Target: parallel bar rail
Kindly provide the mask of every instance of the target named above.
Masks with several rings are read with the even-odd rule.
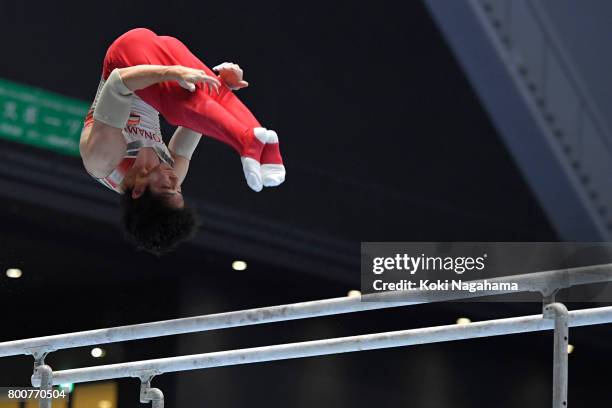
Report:
[[[518,283],[519,291],[477,291],[473,292],[461,291],[445,292],[422,290],[395,292],[386,292],[364,295],[360,297],[345,297],[222,313],[178,319],[41,337],[0,343],[0,357],[46,352],[70,348],[205,331],[283,321],[316,317],[412,305],[426,303],[466,299],[495,295],[523,292],[540,292],[548,296],[556,290],[573,286],[612,281],[612,263],[593,266],[549,271],[488,279],[489,283]]]
[[[125,363],[66,370],[53,372],[53,384],[75,383],[141,376],[143,372],[154,372],[158,374],[173,372],[290,359],[405,346],[520,333],[550,330],[554,328],[554,321],[539,315],[526,316],[478,322],[465,325],[450,325],[321,340],[251,348]],[[612,307],[602,307],[569,312],[569,326],[573,327],[599,324],[612,323]]]

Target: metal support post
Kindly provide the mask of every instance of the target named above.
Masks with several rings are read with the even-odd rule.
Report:
[[[553,372],[553,408],[567,408],[568,373],[568,348],[569,328],[568,324],[569,314],[568,309],[561,303],[553,303],[544,306],[544,310],[543,317],[549,319],[554,319],[554,349]]]
[[[33,377],[37,377],[40,378],[40,390],[44,392],[40,397],[39,402],[39,408],[52,408],[52,400],[50,394],[52,390],[53,376],[53,372],[50,366],[43,364],[38,366],[34,370]]]
[[[154,376],[160,373],[154,370],[152,371],[144,371],[139,377],[141,381],[140,396],[140,402],[145,403],[152,402],[151,408],[164,408],[164,397],[163,393],[160,389],[151,387],[151,382]]]

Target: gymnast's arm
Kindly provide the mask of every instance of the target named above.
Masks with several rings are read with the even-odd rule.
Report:
[[[105,177],[113,170],[123,157],[126,148],[126,144],[121,132],[127,121],[130,111],[132,93],[160,82],[171,81],[176,81],[184,88],[192,92],[196,90],[196,84],[200,82],[207,84],[211,93],[214,87],[217,91],[221,83],[216,78],[206,75],[203,71],[181,66],[138,65],[114,70],[109,76],[100,92],[99,99],[94,110],[92,126],[86,126],[81,134],[80,147],[81,156],[85,167],[94,177]]]
[[[188,172],[190,162],[191,161],[181,156],[177,155],[173,152],[171,152],[172,156],[174,160],[174,164],[173,169],[176,176],[177,176],[179,185],[183,185],[182,184]]]
[[[202,70],[195,69],[178,65],[172,66],[148,65],[139,65],[130,67],[118,69],[122,80],[126,87],[133,91],[140,90],[161,82],[170,81],[177,81],[180,86],[192,92],[196,90],[196,85],[201,82],[208,85],[211,92],[213,88],[218,92],[221,84],[219,80],[213,76],[209,76]]]
[[[130,113],[132,95],[133,91],[149,86],[166,79],[164,75],[167,67],[153,66],[137,66],[113,70],[102,87],[98,92],[93,113],[92,122],[87,123],[81,134],[80,143],[80,153],[86,170],[95,177],[102,178],[108,175],[119,163],[125,154],[126,144],[122,132]]]
[[[120,129],[105,124],[94,119],[93,125],[85,126],[82,131],[80,141],[80,153],[85,169],[94,177],[99,178],[103,178],[109,175],[122,159],[125,154],[127,145]]]
[[[191,158],[201,138],[201,134],[185,127],[179,126],[175,131],[168,145],[170,151],[174,160],[174,171],[179,180],[179,184],[182,184],[188,171]]]

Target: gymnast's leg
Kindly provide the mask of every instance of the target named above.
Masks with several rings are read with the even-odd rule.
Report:
[[[279,142],[277,134],[272,130],[267,130],[267,142],[263,149],[260,160],[263,185],[268,187],[277,186],[283,182],[285,178],[285,170],[279,146]],[[223,86],[220,94],[211,97],[222,106],[230,114],[238,121],[249,128],[261,128],[262,126],[252,113],[227,86]],[[168,48],[178,60],[188,63],[190,67],[204,67],[208,69],[205,64],[201,61],[179,40],[173,37],[167,36],[159,36],[160,39],[167,44]]]

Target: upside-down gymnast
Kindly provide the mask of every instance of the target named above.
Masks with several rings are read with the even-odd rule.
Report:
[[[248,86],[238,65],[231,63],[224,63],[210,69],[176,38],[158,35],[147,29],[139,28],[127,32],[115,40],[109,48],[104,59],[102,77],[93,103],[85,120],[80,143],[80,151],[84,166],[89,174],[107,187],[122,194],[123,221],[126,231],[139,247],[155,254],[167,252],[197,231],[197,218],[193,209],[185,206],[181,190],[181,185],[188,171],[190,159],[202,135],[211,137],[230,145],[239,153],[248,186],[255,191],[280,185],[285,180],[285,170],[280,153],[277,133],[263,127],[244,104],[235,96],[234,91]],[[159,112],[171,124],[177,127],[167,147],[163,140],[160,129]]]

